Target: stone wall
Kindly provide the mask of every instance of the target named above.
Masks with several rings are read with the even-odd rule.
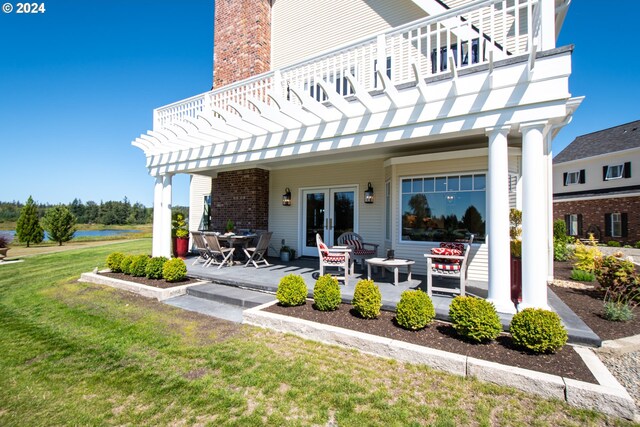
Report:
[[[572,201],[554,201],[554,220],[563,219],[569,214],[582,214],[582,232],[581,238],[586,238],[589,230],[597,227],[600,233],[600,236],[594,233],[599,240],[605,242],[612,240],[620,241],[625,244],[633,244],[640,240],[640,197],[627,197],[596,199]],[[627,221],[627,237],[611,237],[605,235],[605,215],[610,213],[626,213]]]
[[[271,40],[271,6],[269,0],[215,0],[214,50],[214,88],[218,88],[262,73],[270,70]]]
[[[224,231],[228,220],[233,220],[236,229],[253,229],[268,230],[269,172],[266,170],[253,168],[219,173],[212,183],[212,191],[211,228],[216,231]]]

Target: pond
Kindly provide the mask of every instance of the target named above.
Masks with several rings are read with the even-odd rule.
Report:
[[[74,238],[85,237],[105,237],[116,236],[121,234],[132,233],[137,233],[142,231],[140,230],[102,229],[104,230],[79,230],[74,233]],[[7,233],[13,237],[15,234],[15,230],[0,230],[0,233]],[[45,241],[49,237],[45,231]]]

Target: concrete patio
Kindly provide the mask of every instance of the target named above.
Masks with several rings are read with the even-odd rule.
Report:
[[[257,269],[251,266],[245,268],[243,264],[236,264],[230,267],[226,265],[219,269],[215,266],[203,267],[201,263],[191,265],[196,257],[191,257],[186,260],[189,276],[218,284],[275,294],[281,278],[289,274],[297,274],[303,277],[307,285],[309,298],[313,297],[313,288],[319,275],[317,259],[304,257],[284,263],[276,258],[269,258],[270,266]],[[373,272],[372,278],[381,291],[383,310],[394,311],[402,293],[409,289],[420,289],[426,292],[426,277],[413,274],[411,282],[408,282],[406,273],[401,271],[399,286],[393,286],[393,273],[388,271],[383,278],[380,270]],[[601,342],[600,338],[568,307],[549,289],[548,303],[550,307],[561,316],[569,335],[569,342],[594,346],[599,346]],[[454,294],[434,294],[432,298],[437,318],[446,321],[450,320],[448,314],[450,303]],[[352,300],[355,286],[358,280],[367,278],[367,272],[356,266],[354,275],[350,276],[348,287],[341,281],[342,301],[349,304]],[[467,281],[467,293],[486,299],[488,286],[486,282]],[[194,287],[188,293],[203,298],[207,298],[210,285],[205,284]],[[436,277],[433,279],[439,286],[455,288],[458,280]],[[500,313],[501,321],[506,330],[513,315]],[[331,274],[337,270],[330,270]]]

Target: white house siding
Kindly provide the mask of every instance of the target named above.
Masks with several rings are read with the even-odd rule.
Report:
[[[640,149],[633,149],[592,157],[569,162],[557,163],[553,165],[553,194],[558,195],[565,193],[584,191],[588,191],[640,185]],[[631,162],[631,177],[612,180],[607,181],[603,180],[603,166],[622,164],[627,162]],[[585,170],[585,184],[575,184],[564,186],[563,174],[566,172],[577,172],[583,169]]]
[[[426,274],[426,263],[424,254],[429,252],[431,248],[438,245],[434,242],[404,242],[400,241],[401,216],[399,210],[400,203],[399,198],[400,181],[403,177],[421,175],[427,175],[450,174],[470,172],[482,172],[487,170],[488,160],[486,156],[465,158],[395,165],[395,187],[391,189],[395,193],[393,213],[394,238],[396,243],[395,257],[411,259],[416,261],[414,271],[418,274]],[[488,281],[488,257],[486,244],[473,245],[469,260],[468,275],[469,280],[480,281]]]
[[[322,0],[311,1],[305,0],[275,0],[272,7],[272,40],[271,69],[278,69],[297,62],[305,58],[364,37],[425,17],[425,12],[410,0],[369,0],[365,1],[357,0],[340,1]]]
[[[383,159],[362,161],[351,163],[335,163],[328,165],[311,166],[287,169],[271,170],[270,174],[269,207],[269,230],[273,232],[272,245],[275,250],[279,250],[282,238],[286,240],[286,244],[296,249],[299,255],[301,246],[300,235],[300,220],[302,211],[301,194],[301,189],[349,185],[357,186],[356,198],[358,205],[358,232],[368,242],[384,245],[384,178]],[[375,199],[374,204],[365,204],[363,198],[368,182],[372,183]],[[287,187],[292,191],[292,205],[288,207],[282,206],[282,195]]]
[[[189,229],[192,231],[196,231],[201,228],[201,223],[204,210],[204,196],[211,195],[212,183],[212,178],[208,176],[198,175],[191,175],[190,184],[190,198],[189,221]]]

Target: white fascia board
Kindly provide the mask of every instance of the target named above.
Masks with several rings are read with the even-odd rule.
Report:
[[[456,159],[476,157],[488,156],[488,148],[477,148],[475,149],[470,149],[455,151],[438,152],[416,155],[390,158],[386,160],[383,165],[385,167],[395,165],[427,162],[432,161],[451,160]]]
[[[553,203],[573,202],[582,201],[609,199],[636,197],[640,196],[640,192],[636,192],[632,193],[628,193],[604,195],[582,196],[570,197],[559,199],[554,198]],[[558,196],[562,196],[561,192]]]

